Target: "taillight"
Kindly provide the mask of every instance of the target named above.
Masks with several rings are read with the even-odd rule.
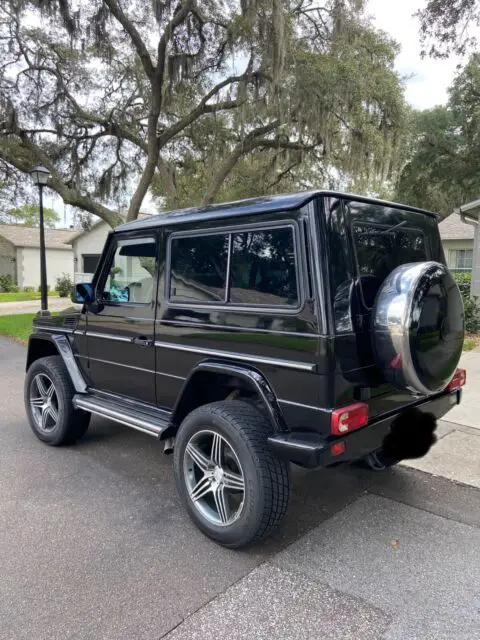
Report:
[[[338,409],[334,410],[331,415],[331,435],[340,436],[367,425],[368,421],[368,405],[365,403],[357,403]]]
[[[448,392],[453,391],[465,385],[466,383],[466,369],[457,368],[454,375],[452,379],[445,389]]]

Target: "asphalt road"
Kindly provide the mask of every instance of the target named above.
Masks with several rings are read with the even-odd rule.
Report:
[[[383,638],[393,614],[382,601],[370,603],[371,575],[367,562],[375,536],[385,533],[368,524],[374,513],[383,509],[385,520],[398,519],[397,536],[417,511],[423,515],[414,539],[426,537],[437,521],[462,528],[458,539],[470,539],[480,526],[480,491],[407,469],[386,475],[334,470],[309,473],[298,471],[293,474],[294,491],[288,515],[279,534],[260,547],[241,552],[225,550],[203,536],[191,523],[181,507],[174,486],[171,459],[164,456],[156,440],[107,421],[94,419],[86,437],[76,447],[53,449],[41,444],[30,431],[23,410],[24,347],[0,337],[0,373],[2,402],[0,416],[0,640],[147,640],[190,637],[215,638],[262,638],[254,617],[277,612],[277,622],[293,602],[297,616],[288,616],[284,633],[276,629],[264,637],[297,638],[293,630],[318,617],[313,628],[297,637]],[[456,551],[449,538],[432,538],[440,555],[444,545],[452,556],[448,570],[441,568],[441,585],[454,570],[463,571],[468,559],[469,579],[480,575],[480,553]],[[452,605],[458,613],[480,623],[480,603],[469,595],[470,606],[461,598]],[[351,574],[333,558],[335,545],[353,556]],[[395,580],[384,597],[395,599]],[[330,545],[324,554],[321,543],[326,534]],[[310,609],[300,607],[298,597],[308,600]],[[436,550],[425,540],[426,549],[436,558]],[[421,544],[411,562],[423,556]],[[332,597],[339,598],[335,607],[326,604]],[[408,574],[409,566],[403,566],[399,579]],[[442,597],[451,597],[447,586]],[[316,583],[315,571],[323,571]]]

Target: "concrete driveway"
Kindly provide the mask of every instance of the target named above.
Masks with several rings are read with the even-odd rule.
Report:
[[[54,449],[42,445],[30,431],[24,415],[22,392],[25,349],[0,337],[0,375],[3,401],[0,416],[0,640],[139,640],[303,638],[399,639],[480,639],[480,490],[404,467],[382,475],[348,469],[309,473],[298,470],[293,475],[294,490],[288,516],[279,534],[262,546],[239,552],[224,550],[200,534],[185,515],[173,486],[171,459],[165,458],[155,440],[106,421],[94,420],[86,438],[75,447]]]

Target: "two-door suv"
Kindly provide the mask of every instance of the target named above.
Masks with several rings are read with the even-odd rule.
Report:
[[[289,495],[288,462],[312,468],[356,461],[380,471],[404,458],[423,456],[435,441],[435,421],[459,402],[466,372],[457,368],[463,342],[464,316],[460,292],[446,267],[435,214],[414,208],[340,193],[319,191],[262,198],[157,215],[120,226],[110,233],[92,283],[77,284],[72,300],[83,303],[82,312],[36,318],[29,343],[24,403],[35,435],[50,446],[73,442],[85,434],[92,413],[160,438],[167,452],[174,451],[174,471],[178,489],[189,515],[203,532],[228,547],[241,547],[271,534],[286,512]]]

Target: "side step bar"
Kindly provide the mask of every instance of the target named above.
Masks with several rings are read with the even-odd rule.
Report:
[[[155,437],[159,437],[170,425],[170,413],[156,408],[149,409],[139,404],[130,403],[126,404],[94,395],[88,395],[78,394],[73,397],[73,406],[77,409],[81,409],[96,415],[104,417],[142,432]]]

